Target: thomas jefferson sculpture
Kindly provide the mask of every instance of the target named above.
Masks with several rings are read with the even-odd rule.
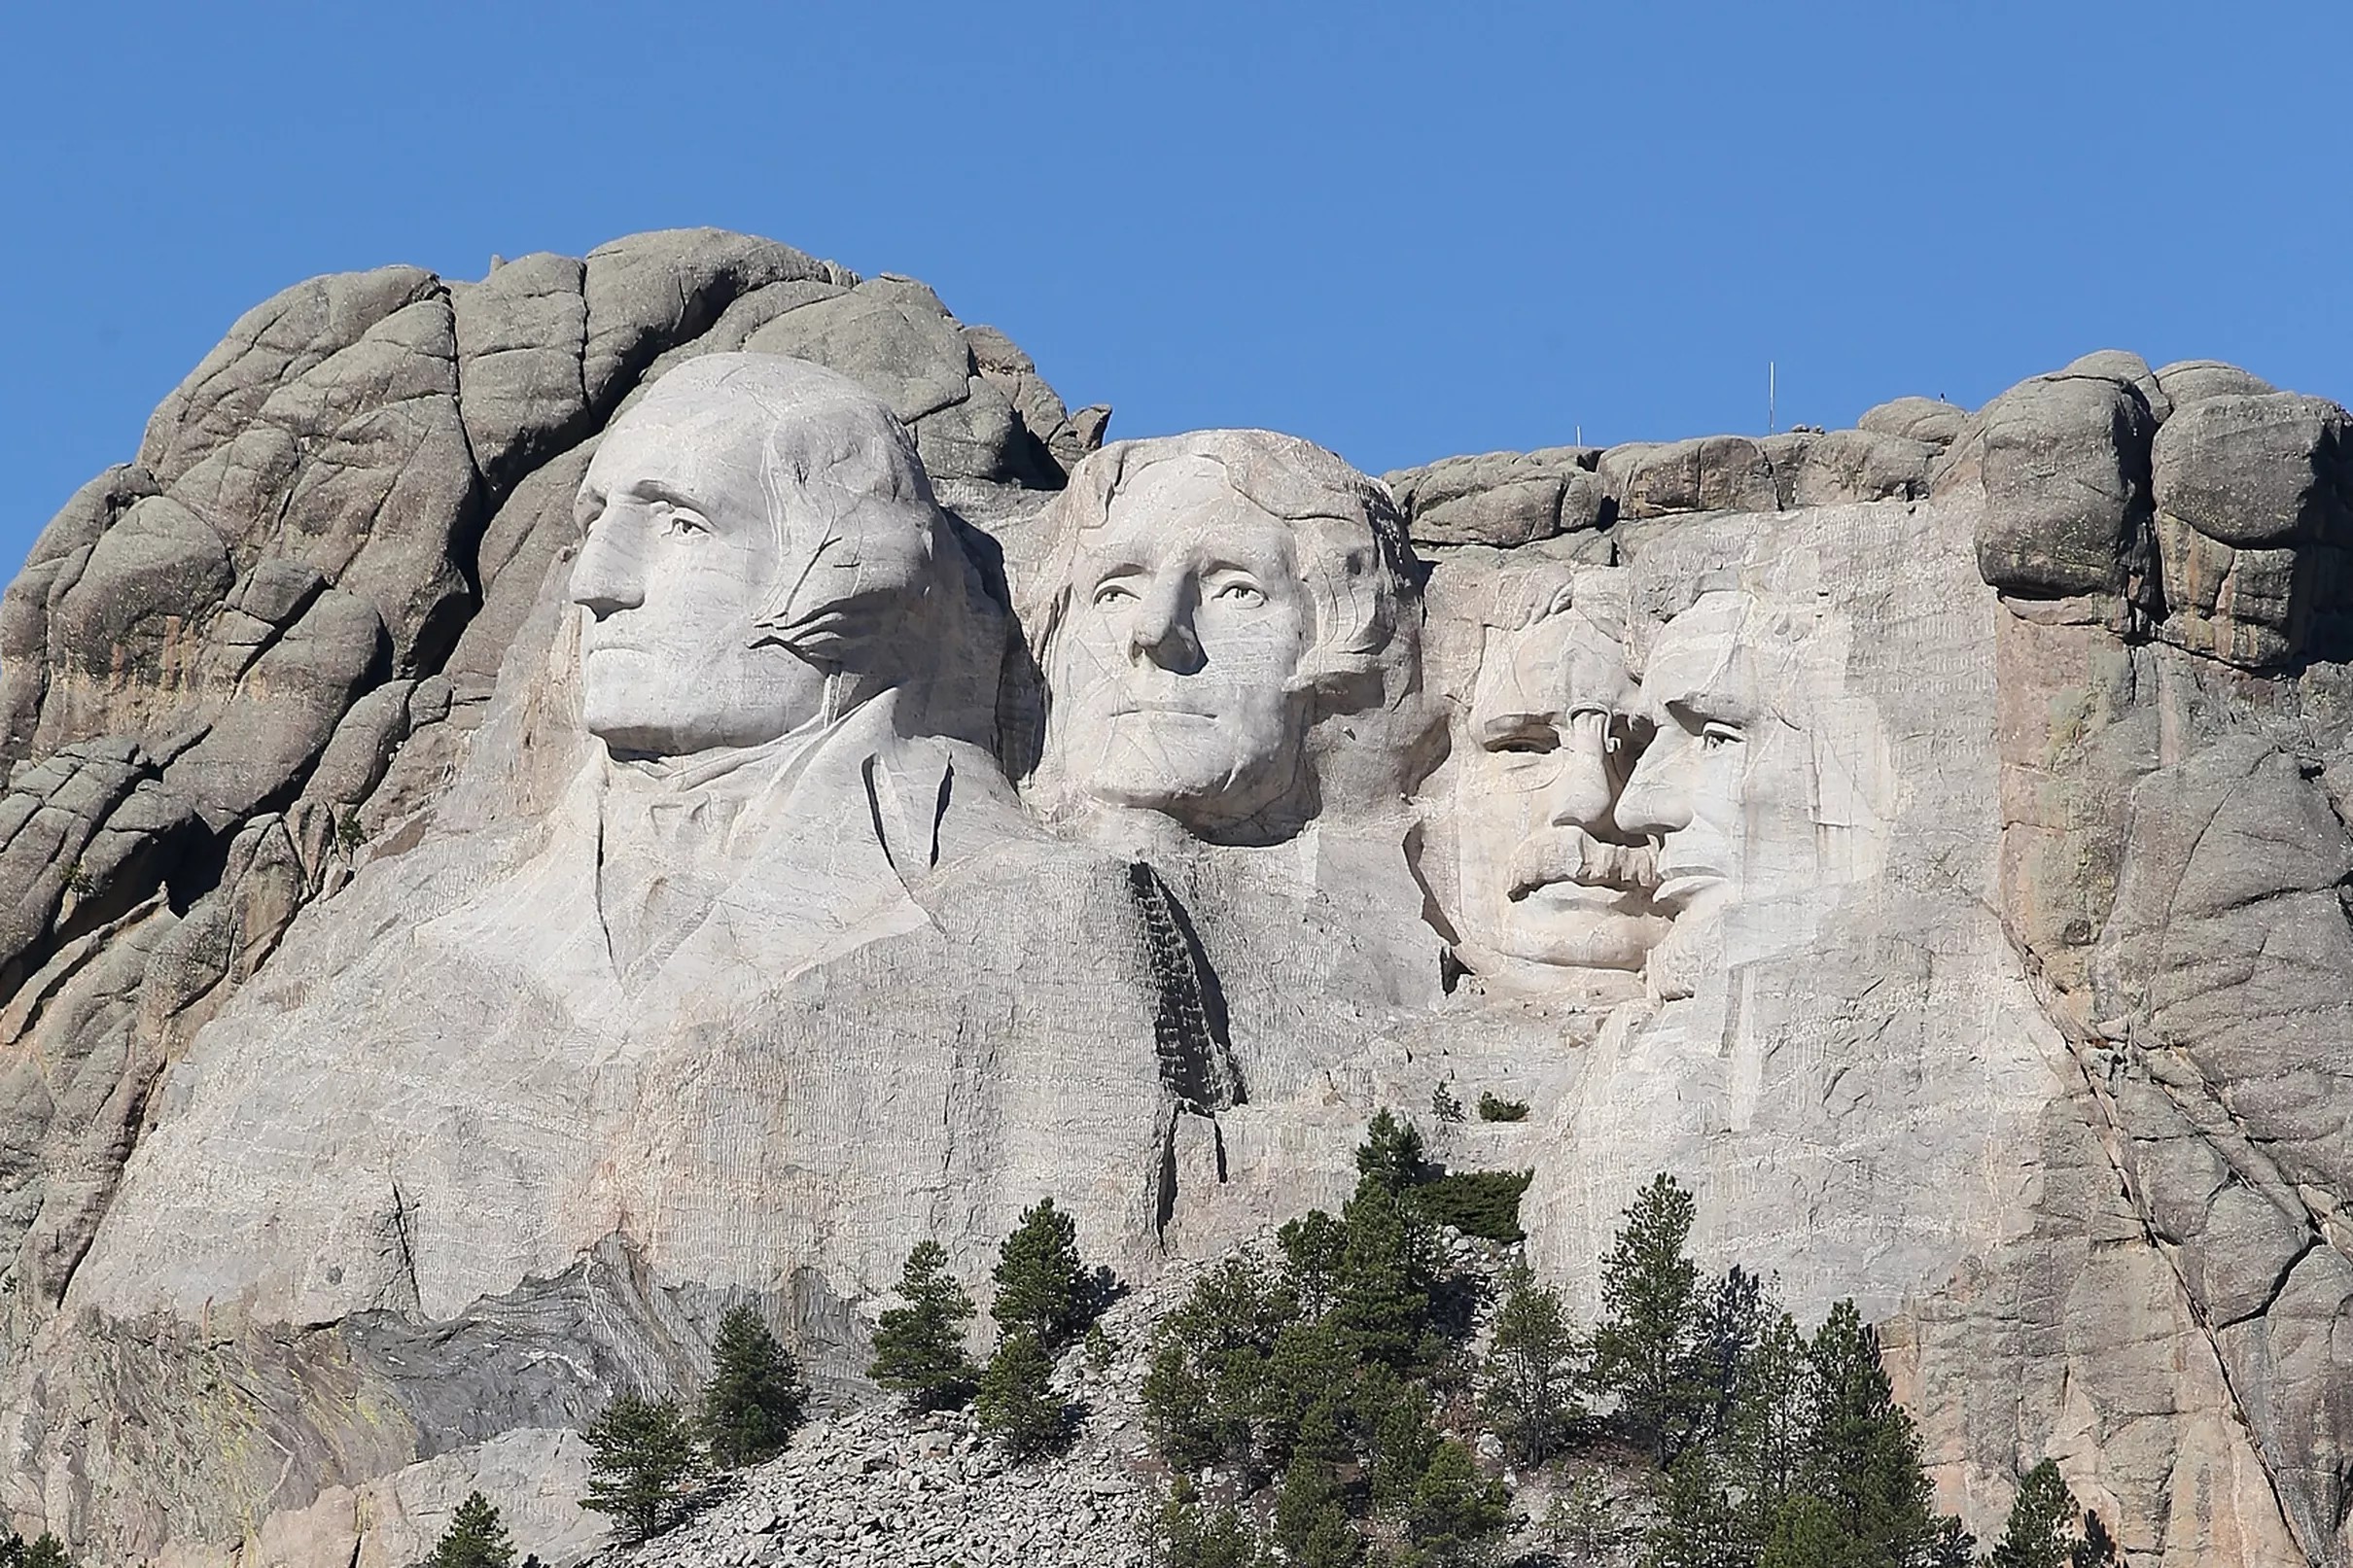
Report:
[[[1264,843],[1284,839],[1326,807],[1334,783],[1315,764],[1315,726],[1333,714],[1382,710],[1398,702],[1414,679],[1414,624],[1400,609],[1417,576],[1396,512],[1385,491],[1331,454],[1301,439],[1260,431],[1217,431],[1110,445],[1082,463],[1049,511],[1045,589],[1027,628],[1051,695],[1041,793],[1053,812],[1160,813],[1211,842]]]

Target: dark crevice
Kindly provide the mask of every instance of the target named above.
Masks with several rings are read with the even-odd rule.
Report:
[[[1136,860],[1126,867],[1130,892],[1141,918],[1158,993],[1154,1030],[1161,1081],[1184,1109],[1206,1116],[1245,1102],[1245,1089],[1230,1044],[1223,992],[1182,906],[1147,861]]]

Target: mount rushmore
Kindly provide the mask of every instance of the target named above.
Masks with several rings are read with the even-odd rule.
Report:
[[[157,411],[136,453],[67,503],[0,602],[0,874],[15,896],[0,932],[0,1506],[102,1562],[401,1564],[474,1486],[551,1557],[584,1550],[579,1424],[615,1390],[691,1382],[726,1306],[755,1301],[843,1385],[911,1244],[932,1237],[977,1289],[993,1243],[1043,1193],[1075,1215],[1085,1249],[1139,1281],[1324,1202],[1372,1111],[1488,1092],[1531,1103],[1527,1121],[1435,1127],[1432,1151],[1455,1167],[1528,1169],[1529,1255],[1591,1310],[1593,1263],[1636,1184],[1668,1169],[1697,1192],[1703,1255],[1761,1267],[1804,1316],[1850,1293],[1877,1323],[1947,1507],[1983,1525],[2046,1455],[2139,1564],[2345,1562],[2353,1547],[2353,457],[2344,410],[2222,365],[2096,352],[1969,411],[1906,397],[1842,430],[1458,457],[1376,479],[1298,437],[1240,429],[1105,444],[1107,408],[1071,410],[1003,332],[958,323],[921,283],[860,276],[769,240],[693,229],[504,263],[471,284],[402,266],[310,280],[251,311]]]

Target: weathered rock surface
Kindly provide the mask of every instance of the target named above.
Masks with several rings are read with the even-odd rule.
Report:
[[[1530,1252],[1579,1295],[1633,1183],[1667,1167],[1697,1188],[1705,1256],[1770,1272],[1804,1314],[1851,1293],[1879,1320],[1949,1507],[1987,1530],[2026,1467],[2051,1454],[2140,1563],[2343,1562],[2353,1425],[2346,1039],[2353,1038],[2353,676],[2341,662],[2347,416],[2225,366],[2092,354],[1974,412],[1900,399],[1847,431],[1451,458],[1373,483],[1303,442],[1239,432],[1102,448],[1104,410],[1069,411],[1004,333],[957,322],[920,283],[858,276],[771,241],[693,229],[507,263],[471,285],[402,267],[311,281],[252,311],[158,412],[136,456],[71,499],[0,602],[0,873],[15,896],[0,934],[0,1505],[97,1562],[404,1564],[475,1484],[551,1559],[586,1553],[577,1429],[615,1389],[691,1383],[724,1304],[757,1299],[843,1398],[905,1248],[935,1235],[976,1285],[994,1238],[1041,1191],[1077,1211],[1088,1248],[1144,1285],[1337,1191],[1365,1115],[1492,1088],[1534,1114],[1438,1133],[1453,1165],[1533,1169]],[[717,773],[636,756],[582,666],[672,576],[628,576],[699,525],[649,510],[629,559],[584,552],[575,505],[600,519],[656,455],[717,451],[657,389],[683,367],[738,352],[817,360],[882,409],[838,448],[779,418],[773,547],[813,575],[835,546],[792,532],[820,511],[864,564],[814,621],[765,604],[755,624],[823,651],[825,741],[800,756],[729,741]],[[850,1418],[705,1522],[709,1560],[917,1560],[973,1538],[1042,1563],[1125,1550],[1081,1463],[1032,1484],[989,1472],[955,1432],[865,1470],[880,1436]],[[884,588],[925,608],[922,636],[858,638]],[[817,1489],[806,1535],[742,1529]],[[894,417],[912,458],[859,469]]]

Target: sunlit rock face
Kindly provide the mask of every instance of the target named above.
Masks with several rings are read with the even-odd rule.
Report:
[[[6,1508],[104,1561],[408,1563],[476,1485],[550,1559],[585,1551],[578,1424],[616,1389],[692,1383],[726,1305],[757,1300],[828,1381],[852,1381],[905,1250],[932,1237],[982,1292],[993,1242],[1042,1193],[1076,1214],[1085,1250],[1136,1279],[1346,1191],[1350,1149],[1375,1107],[1525,1098],[1527,1121],[1424,1126],[1457,1167],[1529,1168],[1530,1255],[1591,1309],[1595,1260],[1636,1184],[1666,1168],[1696,1190],[1704,1261],[1759,1269],[1803,1315],[1858,1297],[1922,1423],[1943,1504],[1990,1528],[2025,1468],[2051,1454],[2137,1563],[2343,1560],[2347,1141],[2353,686],[2339,663],[2345,416],[2226,366],[2092,354],[1972,413],[1909,398],[1838,432],[1457,457],[1378,482],[1297,437],[1237,430],[1102,445],[1106,410],[1070,411],[1002,332],[958,323],[920,283],[863,279],[769,241],[693,230],[507,264],[474,285],[400,268],[306,283],[249,316],[158,413],[139,457],[72,499],[0,604],[10,920],[0,931],[0,1154]]]

